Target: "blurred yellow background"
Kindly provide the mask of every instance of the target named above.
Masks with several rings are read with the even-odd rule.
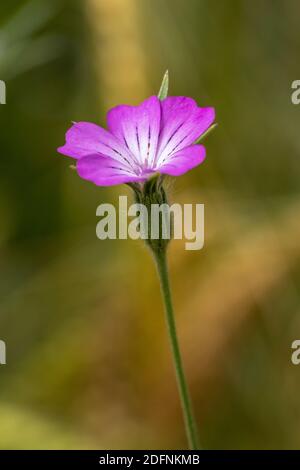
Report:
[[[140,241],[101,241],[96,238],[96,207],[103,202],[117,202],[119,194],[131,194],[127,187],[97,188],[69,169],[72,160],[55,153],[72,121],[93,121],[104,125],[107,108],[121,103],[136,104],[157,91],[166,68],[170,74],[170,94],[192,96],[200,105],[216,107],[218,127],[206,140],[207,158],[204,164],[172,182],[170,192],[172,202],[205,204],[205,248],[201,251],[185,251],[183,242],[174,241],[170,249],[170,266],[180,340],[203,446],[210,449],[300,448],[300,368],[291,363],[291,342],[300,338],[300,257],[299,132],[300,108],[291,104],[291,82],[299,77],[299,0],[94,0],[13,0],[0,4],[0,78],[7,84],[7,104],[0,106],[1,179],[0,190],[0,337],[7,344],[7,365],[0,365],[0,449],[74,448],[147,449],[185,448],[186,444],[172,364],[168,346],[158,282],[150,255]]]

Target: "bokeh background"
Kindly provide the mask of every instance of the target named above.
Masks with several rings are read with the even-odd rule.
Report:
[[[130,194],[126,187],[98,188],[80,178],[68,167],[73,161],[56,153],[72,120],[94,121],[104,125],[107,108],[121,103],[136,104],[157,91],[166,68],[170,71],[170,94],[192,96],[201,104],[216,106],[218,127],[206,142],[208,157],[203,165],[169,184],[172,202],[205,203],[205,249],[196,252],[186,251],[182,241],[173,242],[170,251],[171,273],[179,334],[203,447],[214,449],[278,449],[300,447],[300,368],[291,363],[291,342],[300,338],[300,254],[299,135],[300,107],[291,104],[291,82],[299,78],[299,0],[134,0],[11,0],[0,5],[0,79],[7,83],[7,104],[0,106],[0,138],[1,158],[0,187],[0,337],[7,343],[7,365],[0,365],[0,447],[21,449],[56,448],[164,449],[184,448],[186,443],[156,275],[150,255],[140,241],[100,241],[95,237],[96,207],[103,202],[117,202],[119,194]]]

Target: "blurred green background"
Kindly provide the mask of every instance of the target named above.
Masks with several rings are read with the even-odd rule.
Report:
[[[172,202],[205,203],[205,248],[197,252],[185,251],[183,242],[174,241],[170,250],[171,273],[179,334],[203,446],[210,449],[300,448],[300,368],[291,363],[291,342],[300,337],[300,252],[299,135],[300,107],[291,104],[291,82],[299,78],[299,0],[138,0],[11,0],[0,5],[0,79],[7,83],[7,104],[0,106],[1,171],[0,176],[0,338],[7,343],[7,365],[0,365],[0,448],[68,448],[173,449],[187,446],[166,334],[158,282],[151,258],[140,241],[101,241],[96,238],[96,207],[103,202],[116,202],[120,194],[131,194],[125,187],[99,188],[81,179],[68,167],[73,161],[56,153],[72,120],[94,121],[104,125],[107,108],[121,103],[136,104],[157,91],[166,68],[170,74],[170,94],[193,96],[200,105],[216,107],[219,126],[206,142],[208,156],[204,164],[171,183]]]

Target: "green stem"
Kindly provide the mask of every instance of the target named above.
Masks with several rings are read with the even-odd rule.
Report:
[[[170,286],[168,272],[166,254],[166,250],[164,249],[157,252],[153,251],[157,267],[160,280],[162,294],[164,302],[167,326],[176,374],[177,381],[186,430],[187,437],[190,449],[195,450],[199,449],[196,424],[193,415],[191,403],[187,383],[185,377],[178,340],[177,335],[172,302]]]

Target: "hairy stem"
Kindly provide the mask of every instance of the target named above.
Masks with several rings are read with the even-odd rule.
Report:
[[[157,252],[153,252],[157,267],[160,281],[162,295],[164,303],[166,320],[175,370],[185,425],[189,447],[191,450],[195,450],[199,449],[197,434],[197,429],[193,413],[187,384],[184,372],[180,350],[177,335],[172,300],[167,266],[166,249]]]

